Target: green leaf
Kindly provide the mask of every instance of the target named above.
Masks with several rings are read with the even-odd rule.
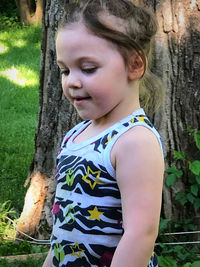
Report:
[[[176,166],[171,166],[173,167],[170,167],[164,171],[167,173],[175,173],[178,169],[177,170]]]
[[[41,246],[32,246],[31,251],[31,253],[40,253],[41,251]]]
[[[200,185],[200,175],[199,175],[195,177],[198,184]]]
[[[193,195],[198,196],[198,186],[199,185],[195,184],[190,187],[190,191]]]
[[[194,205],[195,211],[198,211],[200,207],[200,199],[199,198],[195,200]]]
[[[178,253],[182,251],[182,246],[178,245],[174,246],[174,250],[177,254]]]
[[[188,181],[190,185],[196,184],[196,180],[195,177],[197,176],[193,175],[191,175],[188,177]]]
[[[192,203],[194,203],[195,197],[190,193],[187,194],[187,199]]]
[[[166,173],[174,174],[176,177],[180,178],[182,176],[183,172],[182,171],[177,169],[176,166],[173,166],[165,170]]]
[[[200,265],[200,261],[194,261],[196,262],[192,263],[191,267],[199,267]]]
[[[159,256],[158,259],[159,263],[159,267],[177,267],[176,261],[171,257],[170,256],[162,257],[164,256]]]
[[[187,262],[189,263],[184,264],[183,267],[191,267],[191,263]]]
[[[200,150],[200,131],[196,131],[194,134],[194,137],[197,148]]]
[[[189,126],[188,125],[186,131],[189,133],[193,133],[194,131],[194,129]]]
[[[192,162],[189,162],[189,168],[193,174],[198,175],[200,174],[200,161],[198,160],[196,160]]]
[[[180,202],[178,203],[180,203],[184,206],[188,201],[186,196],[184,192],[181,192],[177,193],[176,199]]]
[[[185,198],[185,192],[178,192],[175,198],[177,200],[181,200],[179,199]]]
[[[178,199],[178,202],[180,202],[182,206],[186,205],[184,204],[188,202],[187,198],[184,194],[184,197]]]
[[[175,174],[171,174],[167,176],[166,184],[169,186],[171,186],[175,183],[176,179],[176,178]]]
[[[182,151],[174,151],[174,158],[177,159],[185,160],[185,153]]]
[[[170,222],[170,219],[165,219],[161,218],[160,221],[159,227],[159,231],[160,233],[165,231],[168,227],[168,223]]]
[[[180,178],[183,174],[184,173],[180,170],[178,170],[175,174],[177,178]]]
[[[162,248],[166,247],[165,246],[165,245],[161,243],[158,243],[156,244]]]

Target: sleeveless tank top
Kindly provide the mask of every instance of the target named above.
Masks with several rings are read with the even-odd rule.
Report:
[[[162,149],[160,137],[158,133],[146,116],[143,109],[138,109],[129,116],[123,119],[96,136],[78,144],[72,142],[92,121],[86,121],[82,122],[69,131],[64,138],[57,159],[57,171],[55,179],[57,184],[54,204],[52,212],[53,214],[53,229],[51,238],[52,256],[53,266],[68,267],[110,266],[114,252],[123,234],[122,211],[120,193],[115,176],[115,171],[111,163],[110,157],[111,149],[119,137],[134,126],[143,126],[148,128],[155,134]],[[153,254],[148,266],[153,267],[157,266],[157,258]]]

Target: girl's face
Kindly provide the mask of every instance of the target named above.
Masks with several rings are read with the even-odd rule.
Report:
[[[85,120],[90,119],[94,121],[104,120],[105,118],[114,119],[112,118],[119,119],[130,114],[134,109],[133,89],[128,78],[128,71],[121,55],[113,44],[89,32],[84,25],[77,23],[60,30],[58,33],[56,41],[57,61],[61,71],[63,92],[70,102],[74,105],[80,116]]]

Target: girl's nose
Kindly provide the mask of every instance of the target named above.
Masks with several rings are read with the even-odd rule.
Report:
[[[73,74],[69,74],[69,76],[67,78],[67,87],[70,88],[76,89],[77,88],[81,88],[82,84],[81,81],[77,75]]]

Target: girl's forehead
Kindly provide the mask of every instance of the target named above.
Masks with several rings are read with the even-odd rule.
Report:
[[[116,48],[114,44],[107,40],[99,36],[92,32],[82,23],[77,22],[60,29],[57,35],[56,42],[57,47],[61,45],[62,46],[64,45],[75,48],[77,47],[81,47],[85,45],[89,46],[87,47],[96,46],[96,48],[101,48],[105,47],[113,49]]]
[[[105,57],[110,58],[119,57],[119,53],[114,44],[88,31],[88,30],[84,25],[78,24],[74,24],[61,29],[58,33],[56,41],[56,46],[57,60],[62,62],[63,58],[69,60],[76,60],[82,58],[92,58],[97,60],[100,59],[104,61]]]
[[[65,27],[60,30],[60,31],[69,32],[80,32],[82,33],[94,35],[85,25],[82,21],[78,21],[80,22],[74,22],[73,24],[69,24],[65,26]]]

